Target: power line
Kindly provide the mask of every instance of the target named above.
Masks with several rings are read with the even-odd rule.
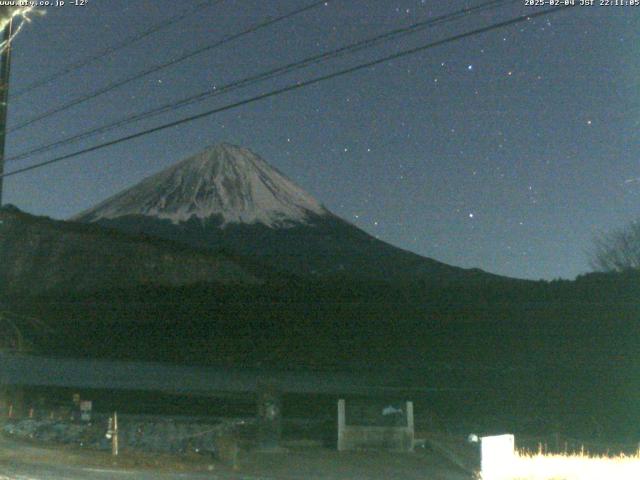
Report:
[[[214,43],[194,50],[164,63],[156,65],[138,73],[112,83],[93,92],[84,96],[75,99],[65,104],[38,115],[11,128],[6,132],[10,133],[42,120],[80,104],[98,97],[150,74],[160,71],[198,55],[224,45],[232,41],[303,13],[315,8],[328,4],[328,0],[320,0],[298,9],[282,15],[273,19],[265,20],[253,25],[246,29],[238,33],[224,37],[224,38]]]
[[[439,46],[466,38],[527,21],[573,7],[573,5],[563,5],[539,12],[520,16],[512,19],[476,29],[417,47],[399,52],[371,61],[308,80],[303,82],[297,82],[291,85],[207,111],[132,134],[123,137],[67,154],[39,163],[3,174],[0,178],[12,176],[88,153],[174,127],[258,101],[269,98],[362,70],[393,60],[418,53]]]
[[[55,142],[39,146],[6,159],[6,161],[14,161],[23,159],[33,155],[51,150],[57,147],[99,134],[173,110],[197,103],[216,96],[266,80],[285,75],[294,71],[335,58],[343,56],[376,46],[384,41],[395,40],[420,31],[428,27],[435,26],[490,9],[496,8],[504,4],[513,3],[520,0],[493,0],[476,6],[463,9],[404,27],[400,28],[353,43],[346,46],[319,54],[255,75],[241,79],[219,87],[214,90],[208,89],[204,91],[141,113],[125,117],[115,122],[64,138]]]
[[[95,54],[68,65],[50,75],[35,81],[14,93],[12,91],[12,96],[16,98],[69,74],[74,71],[84,67],[118,51],[139,42],[148,37],[186,18],[203,9],[222,3],[225,0],[206,0],[200,2],[191,8],[181,14],[170,17],[158,23],[139,33],[100,51]]]

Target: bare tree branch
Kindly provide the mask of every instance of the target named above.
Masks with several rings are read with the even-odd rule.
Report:
[[[591,266],[596,270],[606,272],[620,272],[632,270],[640,270],[640,223],[634,222],[624,228],[608,233],[599,235],[594,241],[594,247],[591,253]]]

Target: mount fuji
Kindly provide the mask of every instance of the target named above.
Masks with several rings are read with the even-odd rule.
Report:
[[[281,273],[322,278],[335,276],[380,281],[434,282],[439,284],[476,279],[485,280],[496,277],[476,269],[468,270],[444,264],[395,247],[377,239],[332,213],[313,197],[260,157],[248,149],[222,142],[176,164],[111,197],[74,217],[74,221],[93,223],[131,233],[142,233],[175,241],[195,247],[220,251],[251,258]]]
[[[293,225],[307,223],[312,216],[326,216],[330,213],[307,193],[251,151],[228,144],[220,144],[192,157],[186,159],[169,168],[110,198],[93,208],[79,215],[77,220],[93,222],[131,216],[141,216],[171,221],[176,226],[195,219],[205,222],[215,219],[221,228],[234,224],[260,224],[270,228],[286,228]]]

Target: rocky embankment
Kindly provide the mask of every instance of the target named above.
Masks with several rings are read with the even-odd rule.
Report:
[[[121,450],[135,450],[178,454],[191,453],[211,454],[220,457],[224,457],[228,450],[239,449],[252,427],[248,421],[238,420],[202,421],[126,416],[119,418],[118,442]],[[111,441],[106,436],[109,421],[107,417],[97,417],[89,422],[81,422],[46,419],[6,419],[2,428],[3,433],[20,439],[35,440],[40,442],[72,445],[101,450],[111,450]]]

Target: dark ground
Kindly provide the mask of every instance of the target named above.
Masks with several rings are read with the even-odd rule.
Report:
[[[80,452],[66,448],[36,446],[0,438],[0,479],[17,480],[63,479],[73,480],[96,479],[162,479],[281,480],[370,480],[385,479],[414,480],[470,480],[470,476],[438,454],[426,451],[410,454],[403,454],[380,452],[338,452],[319,447],[294,447],[278,453],[264,453],[256,452],[240,454],[238,469],[234,469],[210,460],[164,457],[151,459],[138,455],[124,455],[115,460],[106,454],[91,452]]]

